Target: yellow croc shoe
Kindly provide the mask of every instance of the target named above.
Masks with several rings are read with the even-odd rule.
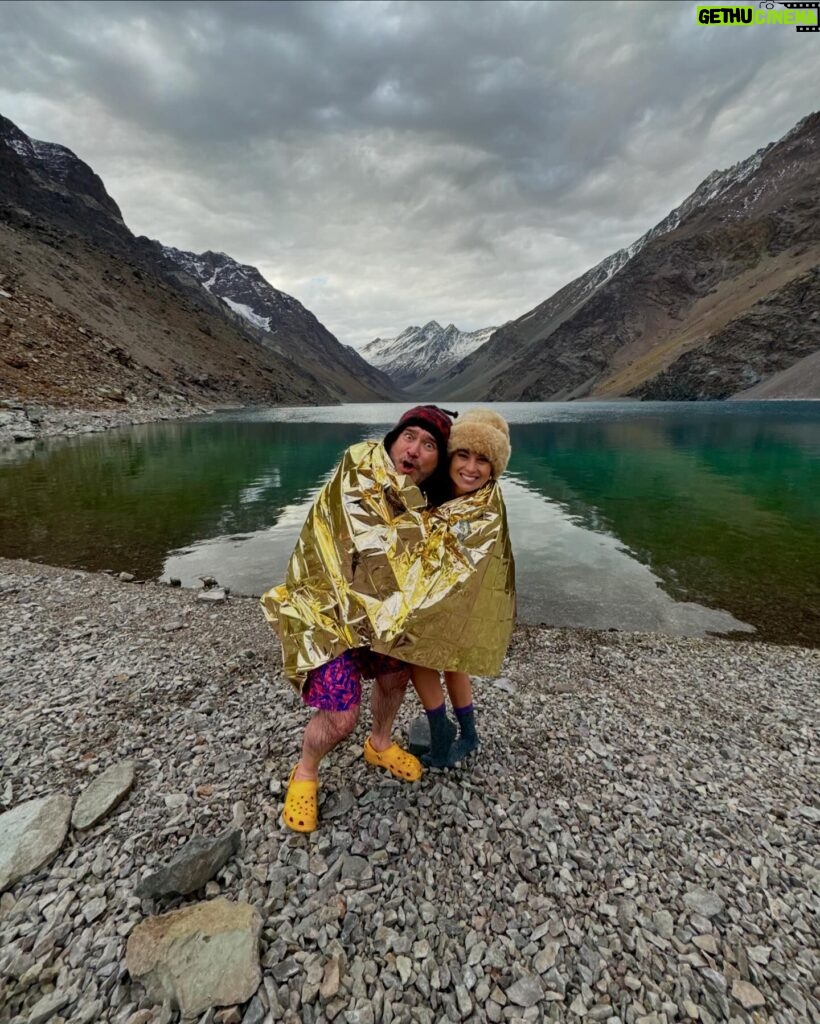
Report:
[[[364,745],[364,758],[368,763],[387,769],[395,778],[408,782],[417,781],[422,777],[423,769],[421,762],[414,756],[401,748],[398,744],[393,743],[383,751],[377,751],[372,747],[369,736]]]
[[[282,818],[287,827],[294,831],[306,833],[314,831],[318,828],[318,780],[296,780],[294,776],[298,765],[292,769],[290,776],[282,814]]]

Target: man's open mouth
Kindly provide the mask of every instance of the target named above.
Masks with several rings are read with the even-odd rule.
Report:
[[[416,468],[416,464],[407,460],[402,460],[401,465],[401,469],[404,474],[408,475],[412,473]]]

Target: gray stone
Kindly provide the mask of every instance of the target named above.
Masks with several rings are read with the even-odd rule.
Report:
[[[724,908],[724,902],[714,893],[700,887],[695,887],[684,895],[684,901],[690,909],[707,918],[710,918],[720,913]]]
[[[101,999],[96,999],[88,1003],[82,1003],[75,1011],[71,1019],[71,1024],[91,1024],[101,1019],[103,1010],[103,1003]]]
[[[53,992],[41,997],[31,1010],[28,1017],[28,1024],[43,1024],[55,1015],[72,1000],[69,992]]]
[[[334,957],[327,962],[324,969],[319,991],[322,1000],[328,1001],[334,998],[338,993],[340,987],[341,973],[341,968],[339,960]]]
[[[733,998],[740,1002],[744,1009],[748,1010],[765,1005],[765,1000],[762,994],[755,986],[748,982],[738,978],[736,978],[733,983],[731,993]]]
[[[87,829],[98,823],[120,803],[130,791],[134,783],[136,762],[127,759],[111,766],[89,784],[80,795],[75,805],[71,821],[72,827],[79,830]]]
[[[216,588],[198,592],[196,599],[198,602],[211,603],[224,603],[227,599],[227,595],[225,590],[221,588]]]
[[[403,985],[407,985],[408,982],[412,974],[412,962],[407,956],[401,955],[396,957],[396,967]]]
[[[536,1005],[543,997],[544,992],[540,979],[533,975],[525,975],[509,987],[505,993],[508,1000],[518,1006],[526,1008]]]
[[[239,849],[242,833],[236,829],[230,829],[215,837],[196,836],[185,845],[168,864],[140,881],[136,888],[136,894],[142,898],[178,894],[185,895],[204,887]]]
[[[571,1013],[581,1017],[586,1015],[586,1005],[582,995],[579,993],[574,999],[569,1008]],[[653,1020],[652,1024],[657,1024]],[[645,1022],[645,1024],[649,1024],[649,1022]]]
[[[85,921],[89,924],[98,919],[104,912],[106,908],[106,901],[104,897],[97,897],[90,900],[83,906],[82,911]]]
[[[473,1008],[473,1004],[466,987],[463,985],[456,984],[455,988],[456,1004],[462,1019],[466,1019],[472,1012]]]
[[[698,935],[693,937],[692,942],[698,948],[712,955],[716,955],[719,953],[717,942],[714,936],[710,934]]]
[[[578,687],[570,682],[559,682],[552,687],[552,692],[559,695],[568,695],[578,692]]]
[[[533,966],[539,974],[543,974],[555,965],[560,947],[557,942],[548,942],[544,946],[535,956],[533,962]]]
[[[666,939],[670,939],[674,933],[674,922],[671,914],[667,911],[662,909],[655,912],[653,916],[653,921],[657,930],[659,935]]]
[[[366,859],[362,857],[345,854],[343,858],[340,876],[341,879],[352,879],[358,881],[370,880],[373,876],[372,867]]]
[[[265,1018],[266,1012],[264,1005],[258,995],[254,995],[249,1004],[242,1019],[242,1024],[262,1024]]]
[[[355,806],[356,802],[353,792],[349,787],[342,787],[329,795],[322,804],[320,813],[322,820],[330,820],[347,814],[352,811]]]
[[[807,1007],[806,1001],[800,992],[792,985],[788,983],[781,987],[781,996],[792,1008],[802,1015],[806,1015]]]
[[[408,748],[409,752],[417,756],[422,753],[429,751],[431,743],[429,720],[426,715],[420,715],[411,721],[408,732]]]
[[[0,893],[51,860],[61,847],[68,830],[72,804],[72,798],[64,793],[25,802],[0,815]]]
[[[149,919],[136,927],[129,936],[126,952],[126,964],[131,977],[144,985],[150,998],[160,1002],[167,998],[179,1008],[184,1018],[198,1015],[212,1007],[237,1005],[251,999],[262,981],[258,950],[262,924],[261,915],[251,906],[218,898]]]
[[[618,901],[617,910],[617,919],[623,931],[629,932],[635,924],[637,913],[637,906],[634,900],[628,898],[624,898]]]
[[[510,694],[516,693],[517,689],[517,685],[507,677],[499,677],[493,681],[493,686],[503,692]]]
[[[273,967],[272,972],[274,979],[280,984],[292,977],[300,972],[300,967],[296,960],[292,958],[288,958],[281,961]]]

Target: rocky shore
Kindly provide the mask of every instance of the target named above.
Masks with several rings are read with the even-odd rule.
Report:
[[[187,418],[207,414],[218,408],[229,408],[229,405],[215,406],[193,403],[181,397],[177,399],[168,398],[146,401],[125,402],[121,405],[97,409],[64,408],[56,406],[17,402],[12,400],[0,400],[0,448],[11,447],[43,437],[64,436],[99,432],[114,428],[164,420]]]
[[[65,793],[49,826],[65,825],[55,856],[20,879],[0,885],[0,1019],[20,1024],[105,1021],[139,1024],[177,1019],[179,1004],[201,1022],[294,1022],[595,1021],[660,1024],[676,1021],[795,1022],[820,1020],[818,940],[818,651],[719,640],[529,628],[517,630],[501,678],[476,685],[482,748],[461,770],[428,772],[418,784],[401,785],[367,765],[360,756],[367,716],[350,742],[329,756],[320,791],[321,829],[307,837],[288,832],[279,822],[282,796],[306,714],[280,675],[279,653],[255,600],[200,601],[194,592],[0,559],[0,880],[12,845],[26,837],[8,822],[31,800]],[[191,893],[160,895],[180,883],[182,868],[151,878],[196,836],[203,837]],[[169,963],[167,913],[173,910],[186,959]],[[95,807],[87,787],[119,786],[113,808]],[[406,733],[419,708],[411,695],[402,709],[398,731]],[[42,855],[48,829],[42,821],[34,844]]]

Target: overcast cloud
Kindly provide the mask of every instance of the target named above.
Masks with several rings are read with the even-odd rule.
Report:
[[[820,37],[785,26],[707,27],[696,24],[696,3],[330,2],[291,3],[6,2],[0,6],[0,111],[33,137],[66,144],[100,174],[133,231],[188,250],[216,249],[259,267],[272,284],[300,299],[345,343],[358,345],[432,319],[471,330],[517,317],[661,219],[712,170],[728,166],[782,135],[815,106],[820,72]]]

